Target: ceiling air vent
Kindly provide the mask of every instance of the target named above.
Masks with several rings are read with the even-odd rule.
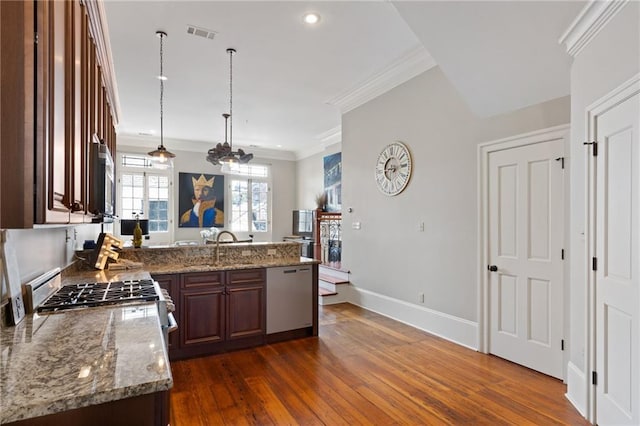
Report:
[[[187,29],[187,33],[189,34],[198,36],[209,39],[209,40],[213,40],[216,34],[216,32],[215,31],[191,25],[188,25]]]

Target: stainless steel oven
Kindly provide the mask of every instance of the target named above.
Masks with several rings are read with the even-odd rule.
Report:
[[[90,281],[62,285],[59,267],[44,274],[32,281],[24,285],[26,312],[36,312],[40,314],[47,314],[72,309],[86,309],[101,306],[155,302],[164,337],[165,344],[168,348],[168,334],[177,330],[178,326],[173,314],[175,307],[168,293],[160,287],[158,283],[150,279],[142,279],[103,281],[96,282]]]

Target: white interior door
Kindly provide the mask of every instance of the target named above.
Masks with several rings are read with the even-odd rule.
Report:
[[[493,152],[489,153],[488,172],[489,263],[494,271],[490,272],[489,291],[489,352],[496,355],[552,376],[562,378],[563,282],[562,254],[563,230],[563,186],[562,165],[556,158],[561,157],[563,150],[563,138]]]
[[[596,391],[596,418],[599,425],[640,424],[640,382],[639,378],[640,344],[639,310],[640,258],[639,254],[640,223],[640,169],[640,94],[632,97],[605,112],[597,118],[597,130],[598,154],[596,158],[596,255],[597,259],[596,276],[596,369],[598,376]]]

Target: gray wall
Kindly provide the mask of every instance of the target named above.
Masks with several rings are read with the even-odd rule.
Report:
[[[586,261],[585,230],[585,149],[583,145],[586,135],[586,110],[588,106],[636,74],[640,71],[640,4],[636,2],[629,2],[624,7],[575,58],[571,70],[571,143],[570,156],[571,168],[570,245],[569,251],[571,284],[570,291],[571,295],[570,318],[571,329],[570,336],[570,362],[585,375],[586,362],[587,302],[587,291],[586,273],[588,266]],[[569,380],[569,393],[576,399],[580,397],[573,388],[574,383]],[[577,383],[578,388],[585,386]]]
[[[507,114],[484,119],[475,116],[437,66],[343,116],[342,128],[343,176],[343,211],[353,207],[353,213],[343,213],[343,267],[351,271],[351,281],[357,287],[409,303],[418,303],[419,293],[425,293],[424,307],[467,320],[477,321],[477,147],[478,143],[563,124],[569,123],[569,98],[564,97]],[[410,182],[404,192],[395,197],[388,197],[379,192],[374,181],[374,165],[378,154],[385,145],[396,140],[406,143],[412,152],[414,172]],[[352,229],[353,222],[361,222],[361,230]],[[417,230],[421,222],[425,223],[424,233]]]
[[[323,191],[324,187],[324,157],[341,151],[341,144],[337,143],[326,147],[323,151],[297,161],[296,164],[297,188],[296,209],[316,209],[315,196]]]

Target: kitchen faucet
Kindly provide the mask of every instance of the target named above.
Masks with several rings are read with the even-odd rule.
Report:
[[[220,263],[219,262],[219,242],[221,235],[225,234],[225,233],[230,235],[232,237],[233,241],[234,242],[238,242],[237,238],[233,233],[229,231],[224,230],[220,232],[219,232],[216,238],[216,250],[215,248],[216,254],[216,264]]]

